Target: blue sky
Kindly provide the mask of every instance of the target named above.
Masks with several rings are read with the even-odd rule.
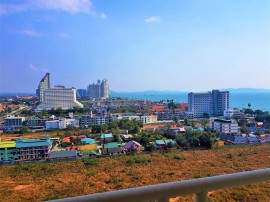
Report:
[[[264,0],[177,0],[32,0],[0,0],[0,92],[34,92],[40,80],[46,72],[51,72],[51,85],[64,85],[68,87],[84,88],[98,79],[108,78],[111,90],[118,91],[169,90],[186,91],[209,90],[216,88],[270,88],[270,0]]]

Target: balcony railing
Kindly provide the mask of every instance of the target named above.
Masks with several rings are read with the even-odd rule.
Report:
[[[75,197],[55,200],[51,202],[69,202],[73,201],[78,202],[89,202],[87,201],[96,202],[134,202],[147,201],[168,202],[170,198],[182,195],[186,195],[195,194],[194,202],[204,202],[208,201],[208,192],[214,190],[222,189],[239,186],[246,185],[259,182],[270,181],[270,168],[258,170],[223,175],[189,180],[146,186],[141,187],[109,192],[100,193],[89,195]]]

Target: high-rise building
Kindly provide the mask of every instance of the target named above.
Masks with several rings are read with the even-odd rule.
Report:
[[[212,90],[212,92],[208,91],[209,92],[192,92],[188,94],[188,110],[192,112],[193,112],[195,118],[198,117],[202,117],[207,114],[210,116],[223,116],[224,110],[227,110],[229,107],[229,91],[226,91]]]
[[[44,91],[45,89],[49,89],[50,87],[50,73],[46,73],[44,77],[41,80],[38,86],[38,89],[36,91],[36,95],[39,97],[39,101],[41,104],[44,100]]]
[[[88,88],[88,94],[90,99],[100,99],[105,98],[105,99],[109,98],[110,94],[109,96],[109,87],[108,80],[106,79],[104,79],[101,83],[99,79],[97,82],[97,84],[94,83],[89,85]]]
[[[74,88],[66,88],[63,86],[57,86],[57,87],[44,90],[44,99],[43,103],[40,104],[35,111],[39,111],[43,109],[50,110],[53,108],[54,109],[60,108],[64,109],[68,109],[72,108],[76,106],[79,107],[83,107],[83,105],[79,102],[76,99],[76,89]]]
[[[87,97],[88,97],[87,89],[77,89],[77,94],[80,98]]]

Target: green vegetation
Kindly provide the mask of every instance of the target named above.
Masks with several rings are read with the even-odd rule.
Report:
[[[99,163],[99,159],[95,158],[84,158],[83,160],[82,158],[82,163],[83,161],[84,165],[89,166],[94,165],[98,165]]]
[[[131,164],[137,163],[140,164],[145,164],[151,162],[151,159],[141,156],[136,156],[129,158],[126,162],[126,163]]]
[[[89,171],[86,175],[87,177],[96,176],[94,175],[98,174],[98,170],[93,170]]]

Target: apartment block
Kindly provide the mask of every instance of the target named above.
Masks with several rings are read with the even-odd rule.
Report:
[[[207,114],[211,117],[212,116],[223,116],[224,110],[227,110],[229,107],[229,91],[212,90],[212,92],[208,91],[209,92],[192,92],[188,94],[188,111],[193,112],[195,118],[203,117],[203,116]]]
[[[209,125],[211,130],[217,132],[219,132],[223,134],[235,134],[239,133],[239,127],[238,123],[234,120],[217,119],[211,118],[210,121]]]

